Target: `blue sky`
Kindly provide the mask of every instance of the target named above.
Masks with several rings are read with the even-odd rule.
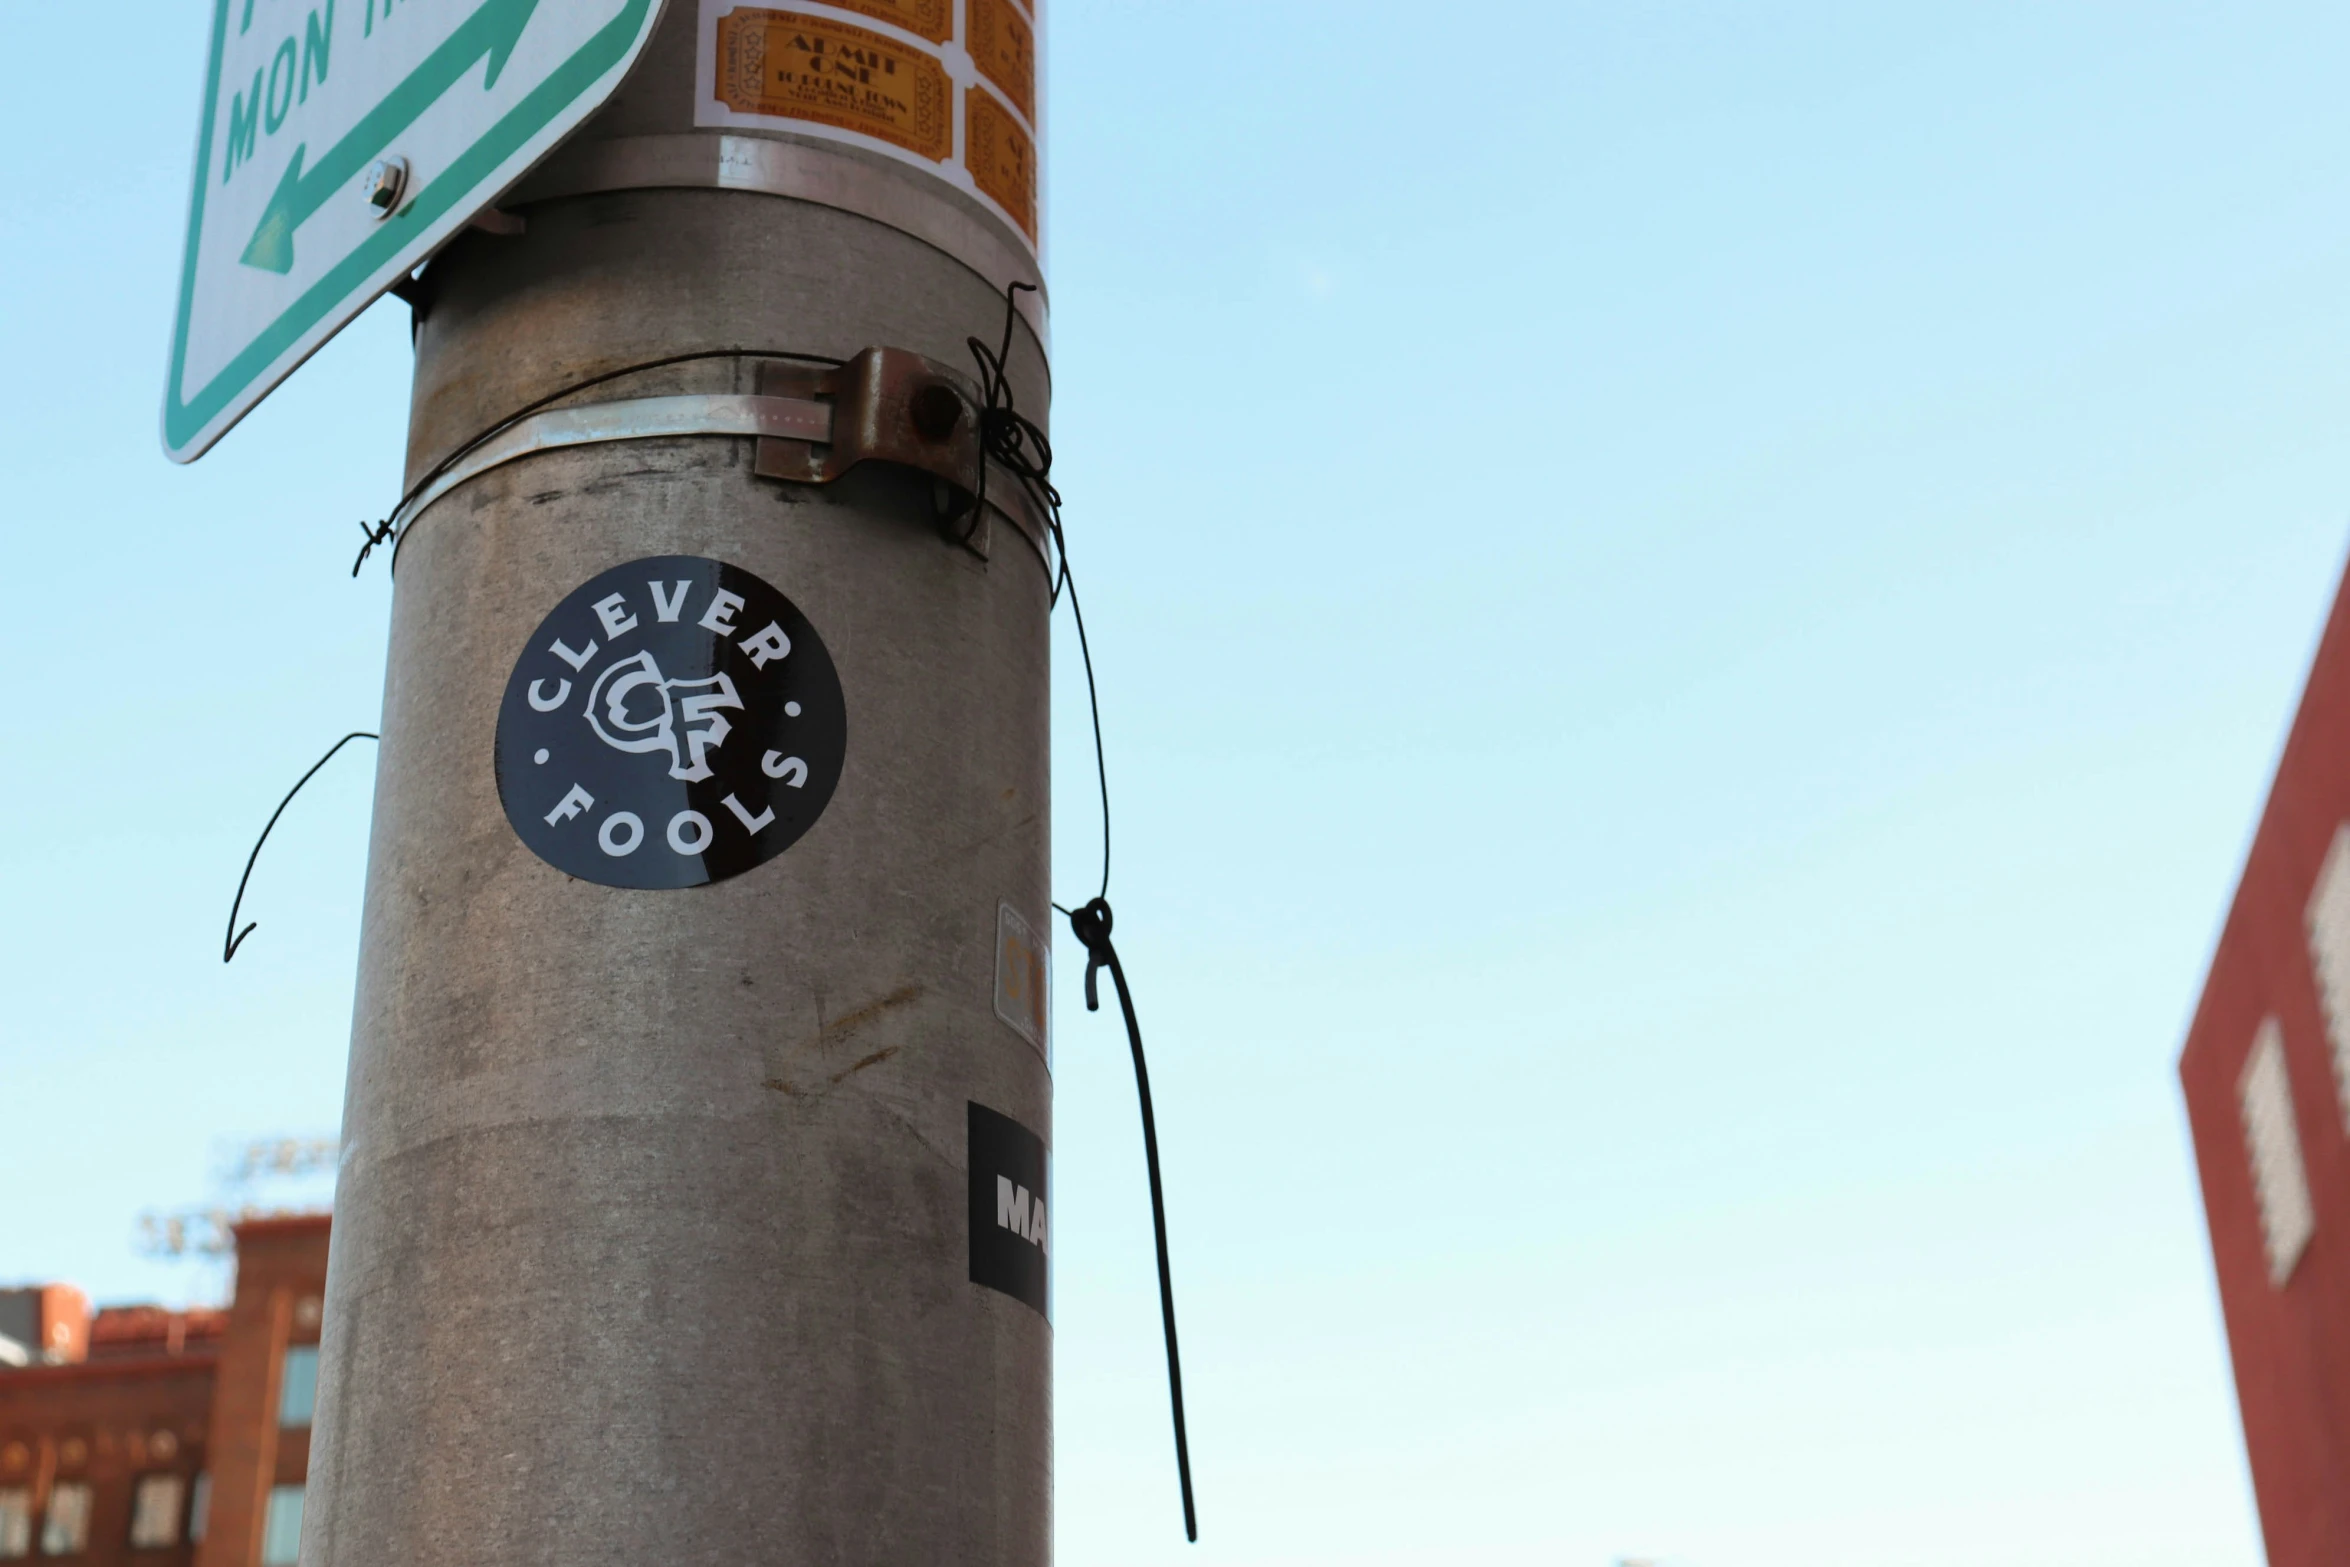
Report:
[[[1954,1564],[2246,1567],[2260,1559],[2171,1062],[2343,554],[2350,507],[2350,102],[2338,90],[2350,21],[2318,7],[1413,6],[1061,0],[1049,18],[1050,220],[1061,479],[1100,669],[1118,819],[1118,929],[1154,1044],[1204,1533],[1183,1547],[1172,1489],[1139,1142],[1120,1040],[1081,1008],[1063,941],[1056,1161],[1059,1554],[1065,1563]],[[408,367],[401,311],[373,310],[195,468],[166,465],[154,431],[207,7],[133,0],[96,40],[78,7],[15,7],[0,189],[0,446],[9,476],[0,659],[29,683],[0,775],[1,1277],[70,1277],[106,1297],[201,1293],[211,1280],[133,1254],[139,1212],[207,1200],[224,1147],[249,1135],[330,1133],[338,1119],[370,784],[367,756],[340,758],[286,817],[250,897],[260,929],[230,969],[216,960],[227,898],[259,821],[318,750],[378,712],[388,579],[345,575],[358,530],[396,490]],[[1081,690],[1065,625],[1057,703],[1058,886],[1082,896],[1096,856]]]

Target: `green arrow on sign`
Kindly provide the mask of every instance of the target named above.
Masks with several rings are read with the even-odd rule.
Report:
[[[306,144],[298,145],[240,260],[245,264],[285,275],[292,268],[294,232],[350,182],[404,130],[486,55],[485,89],[495,86],[539,0],[484,0],[477,10],[305,173]]]

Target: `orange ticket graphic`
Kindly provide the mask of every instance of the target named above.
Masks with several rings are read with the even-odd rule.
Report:
[[[740,7],[718,19],[715,95],[734,112],[802,120],[875,137],[931,160],[943,162],[952,154],[951,88],[943,65],[934,57],[857,26],[801,14]],[[925,12],[938,0],[905,0],[896,6],[876,0],[858,8],[870,13]]]
[[[1035,48],[1033,28],[1010,0],[967,0],[968,20],[967,47],[977,68],[1031,121],[1035,121]]]
[[[1037,234],[1036,204],[1037,172],[1034,144],[1014,116],[983,88],[975,85],[967,90],[965,100],[965,161],[976,187],[1009,212],[1033,243]]]
[[[837,7],[888,22],[935,43],[946,43],[952,35],[952,0],[828,0]]]

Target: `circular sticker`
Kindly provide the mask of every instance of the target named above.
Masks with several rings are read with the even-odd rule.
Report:
[[[743,568],[707,558],[661,555],[605,571],[571,593],[542,623],[516,662],[501,708],[495,748],[500,799],[515,833],[541,858],[571,876],[609,886],[650,890],[696,886],[738,875],[782,853],[814,825],[835,790],[846,754],[845,702],[835,668],[812,625],[780,591]]]

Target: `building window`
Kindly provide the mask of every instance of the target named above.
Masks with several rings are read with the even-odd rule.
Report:
[[[83,1554],[87,1547],[92,1498],[92,1488],[86,1483],[66,1482],[55,1485],[51,1490],[41,1535],[41,1551],[44,1556],[71,1556]]]
[[[2350,822],[2338,828],[2305,912],[2305,931],[2330,1044],[2338,1096],[2346,1127],[2350,1127]]]
[[[2262,1022],[2239,1082],[2240,1109],[2272,1287],[2283,1287],[2314,1232],[2314,1218],[2279,1026],[2273,1017]]]
[[[208,1470],[197,1474],[194,1481],[187,1525],[187,1538],[191,1543],[200,1544],[205,1538],[208,1516],[210,1487]]]
[[[304,1486],[295,1484],[274,1486],[270,1492],[262,1541],[261,1567],[295,1567],[299,1559],[299,1548],[304,1502]]]
[[[160,1549],[178,1545],[186,1484],[182,1476],[174,1474],[151,1474],[140,1477],[134,1490],[129,1544],[135,1549]]]
[[[314,1409],[318,1368],[318,1348],[312,1345],[287,1348],[283,1358],[279,1423],[281,1427],[305,1427],[311,1424]]]
[[[0,1559],[19,1559],[29,1555],[32,1535],[32,1494],[28,1488],[0,1488]]]

